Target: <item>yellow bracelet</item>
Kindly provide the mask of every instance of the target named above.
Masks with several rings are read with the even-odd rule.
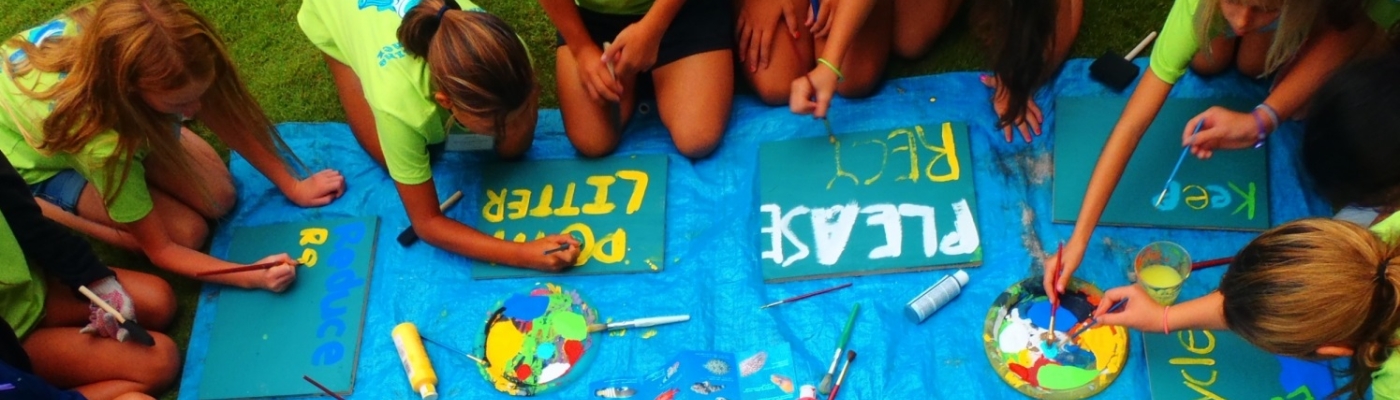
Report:
[[[836,74],[838,78],[838,82],[844,81],[844,76],[842,72],[834,64],[827,60],[823,58],[818,58],[817,62],[824,66],[828,68]]]

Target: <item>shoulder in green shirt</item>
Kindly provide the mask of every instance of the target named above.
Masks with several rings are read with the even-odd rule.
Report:
[[[27,56],[22,49],[6,44],[0,45],[0,62],[7,63],[7,68],[0,68],[0,151],[6,155],[28,184],[39,183],[66,169],[75,169],[95,186],[107,201],[108,214],[115,222],[128,223],[144,218],[153,207],[145,178],[144,167],[139,156],[135,160],[115,156],[118,133],[114,131],[100,133],[78,152],[46,154],[35,149],[31,143],[38,143],[43,140],[42,121],[49,116],[53,105],[51,101],[34,99],[20,90],[20,85],[41,92],[50,88],[67,75],[61,72],[44,72],[31,70],[15,79],[6,72],[27,62]],[[66,17],[61,17],[20,33],[15,36],[31,43],[41,43],[45,40],[76,35],[79,28]],[[117,187],[121,171],[126,163],[131,165],[124,183]]]
[[[646,13],[656,0],[576,0],[576,4],[580,7],[596,12],[607,14],[626,15],[641,15]]]

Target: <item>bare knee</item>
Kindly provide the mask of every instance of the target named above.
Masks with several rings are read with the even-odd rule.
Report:
[[[175,296],[171,287],[165,280],[157,276],[146,273],[114,268],[122,285],[133,298],[138,320],[142,326],[150,330],[164,331],[174,317],[176,306]]]
[[[790,97],[792,80],[802,75],[797,75],[793,76],[789,79],[783,76],[777,76],[778,74],[768,73],[770,74],[750,74],[749,79],[751,85],[762,102],[771,106],[778,106],[788,104]]]
[[[186,214],[167,216],[167,232],[171,240],[177,244],[187,248],[196,249],[201,248],[206,241],[209,230],[208,224],[202,217],[197,214],[192,213]]]
[[[851,74],[847,75],[845,80],[837,87],[837,93],[846,98],[862,98],[871,95],[879,85],[881,78],[880,73],[877,71],[872,73],[862,74]]]
[[[909,37],[915,35],[902,35],[896,34],[893,43],[892,49],[896,56],[905,59],[917,59],[922,57],[930,50],[938,35],[936,34],[917,37]]]
[[[135,392],[120,395],[112,400],[154,400],[154,398],[149,395],[143,393]]]
[[[227,180],[218,180],[214,183],[207,184],[208,188],[208,201],[200,207],[194,207],[204,218],[213,219],[217,219],[221,218],[231,211],[237,200],[236,190],[231,179]]]
[[[601,137],[580,138],[570,135],[570,140],[578,152],[585,157],[590,158],[597,158],[606,156],[611,154],[617,149],[619,140],[610,138],[615,135],[607,135],[607,138]]]
[[[679,129],[669,128],[678,151],[683,155],[692,159],[700,159],[709,156],[717,147],[723,135],[727,118],[721,118],[719,124],[700,124]]]
[[[152,331],[151,335],[156,342],[155,346],[147,349],[147,354],[138,362],[132,362],[132,380],[140,386],[140,391],[152,395],[163,392],[174,383],[180,372],[181,364],[179,350],[171,338],[161,333]]]

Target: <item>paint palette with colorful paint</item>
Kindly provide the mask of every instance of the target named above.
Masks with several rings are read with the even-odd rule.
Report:
[[[554,284],[543,284],[523,293],[513,295],[504,301],[489,316],[485,326],[483,342],[486,364],[480,366],[481,372],[497,390],[510,395],[527,396],[545,393],[567,382],[566,376],[586,363],[593,342],[589,336],[588,325],[597,322],[597,312],[585,303],[576,291],[564,289]]]
[[[1047,399],[1075,399],[1089,397],[1103,390],[1121,373],[1128,354],[1129,333],[1124,327],[1097,325],[1086,330],[1071,342],[1066,341],[1066,333],[1090,322],[1091,313],[1102,299],[1102,292],[1091,284],[1076,278],[1068,284],[1055,317],[1057,341],[1047,341],[1043,338],[1049,326],[1051,306],[1040,278],[1034,277],[1013,285],[995,300],[986,318],[983,338],[988,359],[1000,377],[1018,391],[1031,397]]]

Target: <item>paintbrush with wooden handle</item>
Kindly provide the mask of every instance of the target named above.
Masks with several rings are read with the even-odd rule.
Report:
[[[79,286],[78,290],[93,303],[111,315],[117,320],[121,327],[127,330],[128,334],[127,338],[136,343],[151,347],[155,347],[155,342],[152,336],[142,327],[133,320],[128,320],[117,310],[85,286]]]
[[[588,331],[592,333],[630,328],[641,328],[673,323],[688,321],[691,317],[688,315],[671,316],[653,317],[611,323],[597,324],[589,324]]]

